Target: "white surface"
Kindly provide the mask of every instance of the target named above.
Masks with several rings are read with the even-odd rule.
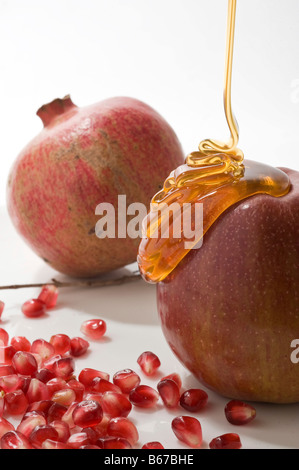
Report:
[[[228,139],[228,134],[222,103],[227,4],[225,0],[0,0],[0,120],[1,138],[0,205],[5,204],[5,188],[9,169],[20,150],[42,129],[42,123],[35,113],[41,105],[69,93],[77,106],[85,106],[111,96],[126,95],[143,100],[160,112],[173,127],[182,143],[186,155],[197,148],[199,142],[205,138]],[[299,145],[299,57],[298,53],[299,35],[299,0],[238,0],[237,11],[232,91],[233,109],[240,127],[240,145],[249,159],[262,161],[277,166],[286,166],[299,169],[298,149]]]
[[[111,376],[120,369],[131,368],[141,375],[142,382],[155,387],[160,377],[177,371],[183,379],[183,389],[196,387],[203,388],[177,360],[166,343],[161,331],[156,308],[155,287],[142,281],[130,284],[104,288],[61,288],[57,307],[46,316],[36,319],[26,319],[21,312],[21,303],[39,294],[39,289],[33,288],[0,291],[0,299],[6,303],[0,326],[8,330],[10,337],[17,335],[24,335],[31,341],[38,338],[49,340],[52,334],[63,333],[73,336],[80,336],[80,326],[83,320],[100,317],[107,322],[107,332],[103,340],[91,341],[89,354],[76,359],[76,374],[84,367],[91,367],[108,372]],[[270,449],[287,448],[298,448],[298,422],[299,404],[285,405],[255,404],[257,415],[254,421],[244,426],[235,426],[227,422],[224,413],[224,406],[229,400],[207,390],[209,397],[208,407],[194,415],[200,420],[203,431],[203,449],[208,449],[208,445],[212,438],[227,432],[235,432],[239,433],[244,449],[266,448]],[[0,256],[1,262],[0,285],[47,282],[53,277],[62,280],[63,276],[58,274],[31,252],[16,233],[10,222],[5,210],[0,209]],[[155,409],[146,411],[134,407],[129,416],[137,426],[140,436],[137,448],[148,441],[159,440],[166,449],[184,449],[171,431],[171,421],[176,415],[190,414],[181,408],[171,411],[165,409],[160,401]],[[136,361],[139,355],[146,350],[152,350],[160,357],[161,367],[158,375],[150,379],[142,374]]]

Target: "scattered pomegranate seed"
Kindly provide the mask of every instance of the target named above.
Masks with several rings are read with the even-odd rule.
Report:
[[[13,425],[6,419],[2,417],[0,417],[0,438],[8,432],[10,431],[14,431],[15,429]]]
[[[100,405],[97,401],[89,400],[83,400],[77,404],[73,411],[72,415],[74,423],[82,428],[93,426],[99,423],[102,419],[103,414],[102,409]]]
[[[145,351],[138,357],[137,362],[145,375],[150,376],[154,375],[161,364],[159,359],[157,355],[150,351]]]
[[[33,412],[42,414],[43,416],[47,416],[49,410],[53,403],[51,400],[43,400],[39,401],[36,401],[32,403],[30,403],[25,414],[28,415],[28,413],[33,413]]]
[[[104,437],[106,438],[102,438],[98,439],[97,444],[101,449],[107,449],[105,450],[114,449],[130,449],[133,447],[132,446],[129,442],[129,441],[124,438],[118,437]]]
[[[132,421],[125,417],[116,417],[111,419],[109,423],[107,428],[107,432],[108,436],[119,437],[127,440],[132,446],[136,444],[139,439],[139,435],[136,427]]]
[[[57,354],[46,360],[43,362],[43,366],[51,371],[55,374],[54,367],[56,363],[58,360],[63,358],[64,357],[59,354]]]
[[[167,408],[173,408],[177,407],[180,399],[180,392],[179,388],[177,384],[174,380],[170,379],[165,379],[160,381],[157,385],[157,388],[161,398],[164,404]]]
[[[69,438],[70,436],[70,431],[69,427],[66,422],[65,422],[61,420],[55,420],[50,423],[50,426],[54,427],[58,434],[58,440],[65,443]]]
[[[28,375],[32,376],[37,370],[38,368],[38,364],[35,357],[31,353],[24,351],[17,351],[14,355],[12,359],[12,365],[16,371],[20,374],[24,375]]]
[[[12,430],[3,435],[1,439],[0,444],[1,449],[31,449],[33,448],[28,438],[21,433],[17,431]]]
[[[1,377],[14,374],[15,372],[14,367],[13,369],[12,365],[2,364],[0,364],[0,377]]]
[[[0,387],[5,393],[9,393],[14,391],[20,388],[23,381],[21,377],[19,375],[15,374],[10,374],[12,375],[5,376],[0,378]]]
[[[63,355],[69,351],[70,351],[71,347],[71,340],[69,336],[65,334],[54,334],[56,335],[52,335],[49,342],[53,345],[55,352],[55,354]]]
[[[130,399],[131,403],[138,407],[146,408],[150,408],[155,406],[157,403],[159,399],[159,394],[156,390],[151,387],[147,385],[139,385],[129,393],[129,401]]]
[[[71,429],[75,428],[76,425],[75,424],[73,418],[73,412],[76,407],[77,407],[78,403],[79,402],[74,402],[67,408],[65,412],[61,418],[62,421],[66,423],[69,427]]]
[[[83,368],[79,374],[78,379],[85,387],[89,391],[91,386],[94,378],[98,377],[106,380],[109,381],[109,374],[105,372],[102,372],[98,370],[90,368]]]
[[[3,415],[4,411],[5,403],[4,399],[5,393],[2,389],[0,392],[0,419]]]
[[[196,412],[200,410],[204,407],[206,406],[208,399],[208,395],[204,390],[198,389],[190,389],[188,390],[187,390],[181,395],[180,400],[180,405],[185,409],[191,412]]]
[[[93,320],[88,320],[84,321],[81,325],[80,330],[83,334],[94,340],[97,340],[101,338],[106,332],[107,326],[105,321],[101,319],[91,319]]]
[[[33,377],[36,378],[44,383],[47,383],[54,378],[55,378],[55,374],[53,372],[46,368],[41,368],[33,374]]]
[[[172,373],[162,378],[161,380],[169,379],[175,381],[177,385],[180,391],[182,386],[182,382],[181,378],[178,373]]]
[[[83,400],[83,397],[85,392],[85,388],[83,384],[77,380],[75,379],[71,379],[66,383],[66,387],[71,389],[73,390],[75,394],[75,399],[72,401],[77,401],[79,402]]]
[[[62,405],[67,407],[76,400],[76,394],[74,390],[70,388],[66,388],[57,391],[52,395],[51,400]]]
[[[130,369],[126,369],[118,371],[114,374],[113,379],[113,383],[119,387],[123,393],[128,393],[139,385],[141,380],[138,374],[132,370]]]
[[[209,443],[209,447],[212,449],[239,449],[243,446],[242,445],[239,435],[235,433],[226,433],[215,438]]]
[[[64,379],[69,379],[70,377],[73,373],[75,368],[75,364],[73,358],[71,357],[62,357],[54,362],[53,365],[53,371],[57,377],[60,377]]]
[[[77,449],[84,445],[89,445],[91,444],[90,440],[88,436],[85,432],[78,432],[73,434],[72,434],[67,441],[67,443],[71,448],[76,449]]]
[[[16,415],[20,415],[24,413],[28,406],[28,401],[23,391],[21,390],[16,390],[14,391],[6,394],[4,398],[5,402],[5,411],[9,414],[13,416]]]
[[[3,328],[0,328],[0,345],[3,346],[7,346],[9,342],[9,335],[7,331]]]
[[[54,421],[61,420],[63,421],[63,419],[67,411],[68,411],[68,407],[65,406],[59,403],[51,401],[51,405],[47,413],[47,423],[50,424]]]
[[[48,387],[50,396],[51,396],[57,391],[67,387],[67,383],[63,378],[59,377],[55,377],[46,382],[46,386]]]
[[[39,317],[45,314],[46,312],[46,305],[42,300],[38,299],[33,299],[26,301],[22,306],[22,311],[25,316],[29,318],[34,318]]]
[[[1,319],[3,311],[4,311],[5,303],[2,301],[0,301],[0,319]]]
[[[40,293],[38,297],[38,299],[44,302],[46,306],[47,309],[51,309],[55,307],[57,303],[57,300],[59,292],[57,287],[53,285],[46,285],[44,286],[43,286]]]
[[[41,414],[37,413],[27,416],[27,417],[21,421],[17,428],[17,431],[20,432],[28,438],[33,430],[38,426],[47,425],[45,417]]]
[[[46,439],[42,444],[42,449],[72,449],[72,447],[66,443],[58,441],[55,441],[50,439]]]
[[[164,447],[160,442],[156,441],[151,441],[153,442],[149,442],[145,444],[140,448],[142,449],[164,449]]]
[[[179,416],[174,418],[171,425],[174,433],[179,440],[190,447],[195,448],[199,448],[202,443],[202,431],[200,422],[196,418],[189,416]]]
[[[0,363],[9,365],[12,363],[12,359],[14,356],[16,352],[16,350],[10,345],[6,346],[0,346]]]
[[[75,337],[71,339],[70,348],[71,346],[70,352],[71,350],[71,355],[75,357],[78,357],[86,353],[86,352],[90,345],[89,342],[84,339],[80,337]]]
[[[48,400],[50,396],[49,394],[49,390],[46,384],[45,384],[41,381],[35,378],[32,378],[29,385],[26,395],[29,402],[30,403]]]
[[[120,393],[116,392],[108,391],[103,394],[100,403],[104,414],[111,417],[127,417],[132,409],[132,405],[130,401],[126,397],[126,396]]]
[[[52,426],[45,424],[47,425],[36,426],[31,433],[29,437],[29,440],[34,448],[39,449],[43,448],[42,447],[42,443],[47,439],[56,440],[58,440],[59,436],[57,430]]]
[[[113,391],[117,393],[121,393],[121,389],[118,386],[111,382],[107,380],[99,378],[100,377],[95,377],[92,381],[90,387],[90,391],[95,392],[103,393],[109,391]]]
[[[103,415],[101,422],[94,426],[92,427],[96,430],[99,437],[100,438],[107,436],[107,428],[111,418],[109,417],[111,416]]]
[[[34,341],[33,342],[31,346],[31,352],[39,355],[42,359],[42,361],[44,361],[54,356],[55,352],[54,346],[50,343],[43,339],[38,339]]]
[[[231,400],[226,404],[225,409],[225,415],[228,421],[232,424],[237,425],[241,425],[246,424],[254,419],[256,415],[256,411],[254,407],[242,401],[238,400]]]
[[[12,336],[10,343],[13,348],[17,351],[24,351],[29,352],[31,349],[31,344],[29,340],[25,337],[21,336],[14,336],[13,338]]]

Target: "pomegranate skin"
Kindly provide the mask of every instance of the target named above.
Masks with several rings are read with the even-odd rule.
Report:
[[[147,209],[154,194],[161,189],[166,178],[173,169],[184,162],[184,154],[176,134],[164,118],[148,105],[134,98],[122,97],[109,98],[93,105],[80,108],[74,105],[69,96],[42,106],[37,112],[44,124],[44,128],[21,152],[12,167],[7,184],[7,207],[12,221],[18,232],[36,254],[57,271],[75,277],[92,277],[104,272],[119,268],[136,261],[137,251],[140,238],[116,238],[109,238],[99,239],[95,233],[95,226],[100,217],[94,213],[97,205],[103,202],[114,204],[117,228],[118,195],[126,195],[127,206],[132,203],[143,203]]]
[[[222,214],[205,235],[202,247],[197,250],[191,250],[170,275],[157,285],[157,304],[163,332],[168,343],[176,356],[204,385],[224,396],[239,400],[278,403],[299,403],[299,364],[291,360],[291,353],[295,350],[290,346],[293,339],[298,338],[299,322],[299,171],[282,168],[290,177],[291,188],[288,194],[278,199],[267,195],[255,195],[234,205]]]

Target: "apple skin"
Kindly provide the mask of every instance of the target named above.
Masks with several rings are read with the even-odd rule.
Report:
[[[57,271],[75,277],[93,277],[135,262],[140,238],[134,238],[109,238],[99,239],[95,233],[95,226],[100,217],[94,213],[98,203],[109,203],[114,206],[117,220],[118,195],[126,195],[127,207],[132,203],[143,203],[148,210],[153,195],[162,188],[165,179],[173,168],[183,163],[184,157],[181,145],[174,131],[162,116],[151,107],[137,99],[126,97],[109,98],[89,106],[77,107],[68,96],[42,106],[37,113],[44,123],[44,128],[21,152],[12,166],[7,185],[7,208],[14,226],[33,251]]]
[[[221,215],[204,236],[202,247],[189,253],[166,279],[157,285],[157,305],[162,328],[166,339],[177,358],[207,387],[226,397],[243,400],[276,403],[293,403],[299,401],[299,364],[291,362],[291,341],[299,336],[299,172],[284,168],[280,168],[290,176],[291,188],[288,194],[279,198],[266,195],[255,195],[234,205]]]

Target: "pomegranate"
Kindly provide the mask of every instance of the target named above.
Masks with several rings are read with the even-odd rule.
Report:
[[[184,155],[176,134],[163,117],[145,103],[129,97],[110,98],[89,106],[80,108],[72,103],[70,96],[56,100],[41,107],[37,112],[45,127],[21,152],[12,168],[8,181],[7,194],[8,211],[16,229],[37,255],[58,271],[74,277],[91,277],[126,265],[136,261],[140,237],[133,238],[126,235],[126,224],[132,216],[123,221],[118,219],[118,195],[125,196],[127,208],[131,203],[143,203],[148,210],[151,198],[162,186],[165,179],[173,169],[183,163]],[[98,238],[95,227],[100,217],[95,214],[96,207],[102,202],[111,204],[115,207],[116,238]]]

